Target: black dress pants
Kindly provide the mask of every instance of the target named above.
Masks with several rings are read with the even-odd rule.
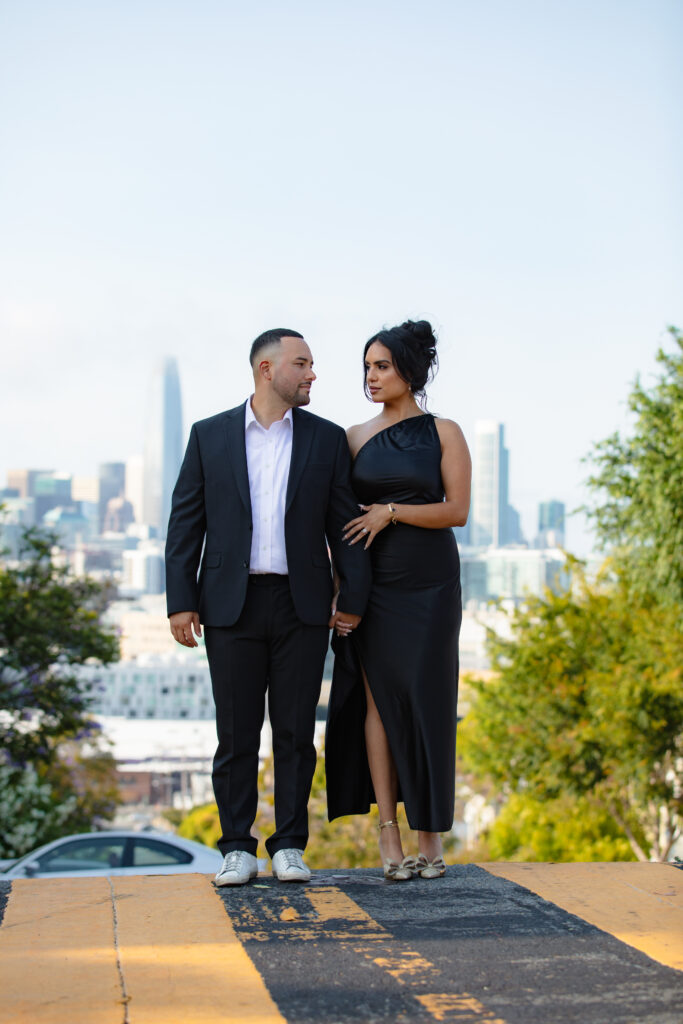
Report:
[[[316,761],[314,741],[315,716],[328,642],[328,627],[302,624],[295,613],[287,576],[251,575],[244,608],[236,624],[230,627],[204,627],[216,711],[218,746],[214,759],[212,779],[223,833],[217,845],[222,853],[240,849],[256,855],[257,841],[251,834],[258,803],[257,779],[260,738],[264,718],[266,690],[273,737],[275,833],[265,842],[269,856],[284,848],[305,849],[308,837],[308,802]]]

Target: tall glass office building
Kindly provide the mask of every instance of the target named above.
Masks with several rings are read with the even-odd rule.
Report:
[[[509,503],[509,453],[504,442],[504,424],[495,421],[481,420],[476,422],[473,468],[473,487],[471,517],[470,544],[475,547],[501,547],[507,544],[515,544],[523,541],[519,513]]]
[[[156,368],[151,383],[148,401],[144,461],[144,521],[156,528],[159,537],[165,538],[171,506],[171,497],[181,464],[183,451],[183,436],[181,394],[177,362],[175,358],[165,357]]]
[[[551,500],[539,504],[538,508],[539,512],[537,546],[542,547],[564,547],[565,541],[565,504],[557,500]]]
[[[472,544],[477,547],[502,546],[507,539],[508,479],[508,452],[504,444],[504,424],[495,421],[481,420],[476,422],[473,468],[472,525]]]

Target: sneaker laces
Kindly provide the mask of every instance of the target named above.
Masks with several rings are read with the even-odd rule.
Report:
[[[239,868],[241,858],[243,851],[234,850],[225,855],[224,864],[222,870],[225,871],[235,870]]]
[[[281,851],[286,863],[286,868],[295,867],[302,867],[301,856],[301,852],[296,849],[287,849],[282,851]]]

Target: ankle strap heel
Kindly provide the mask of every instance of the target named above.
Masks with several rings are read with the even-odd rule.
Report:
[[[383,860],[382,868],[385,879],[392,881],[406,881],[411,879],[415,873],[415,866],[414,858],[404,857],[400,863],[396,861],[388,860]],[[379,823],[378,828],[381,835],[382,830],[391,827],[399,827],[399,822],[393,818],[384,822]]]

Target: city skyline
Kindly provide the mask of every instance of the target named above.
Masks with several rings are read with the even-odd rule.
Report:
[[[54,479],[54,488],[63,489],[69,479],[78,487],[91,487],[94,480],[99,479],[97,502],[100,527],[103,523],[109,497],[121,495],[136,508],[135,523],[153,527],[156,535],[163,541],[170,510],[170,501],[191,424],[183,422],[180,376],[176,357],[163,356],[154,366],[148,380],[145,428],[138,448],[144,451],[126,455],[119,461],[97,463],[97,473],[83,474],[69,469],[67,465],[47,470],[13,466],[6,471],[7,487],[18,477]],[[493,420],[477,420],[473,423],[468,441],[473,459],[472,497],[467,525],[456,531],[460,544],[474,548],[497,547],[520,542],[533,548],[543,531],[540,522],[544,507],[563,507],[563,528],[559,536],[550,531],[550,537],[561,536],[563,547],[582,558],[595,554],[596,549],[581,513],[574,515],[557,496],[539,490],[537,499],[524,504],[522,517],[510,497],[515,495],[514,473],[510,473],[510,450],[505,444],[506,424]],[[146,467],[155,464],[155,474],[146,473]],[[111,491],[108,480],[116,481]]]
[[[573,5],[429,0],[421,4],[350,1],[341,9],[298,0],[262,9],[202,0],[191,7],[144,0],[132,7],[35,0],[0,13],[0,124],[6,156],[0,167],[0,329],[4,342],[0,395],[0,477],[16,466],[44,465],[92,476],[100,462],[125,461],[142,450],[149,373],[159,358],[175,355],[183,381],[185,425],[240,403],[252,389],[247,357],[251,339],[268,327],[289,325],[309,340],[319,373],[310,409],[347,427],[375,414],[362,395],[362,345],[375,331],[409,317],[430,319],[439,334],[440,371],[430,391],[429,409],[459,422],[472,448],[476,419],[503,421],[514,459],[509,500],[521,511],[525,536],[534,536],[537,503],[555,498],[571,510],[584,503],[590,445],[627,425],[627,394],[638,372],[647,384],[668,323],[683,325],[683,201],[679,183],[683,138],[679,107],[683,73],[678,53],[683,9],[675,0],[578,0]],[[567,543],[580,555],[589,546],[579,519],[567,519]]]
[[[160,508],[170,509],[170,502],[182,455],[180,436],[182,428],[181,384],[175,359],[166,356],[156,367],[150,383],[150,399],[145,431],[146,457],[131,456],[124,462],[99,463],[97,478],[63,471],[16,467],[8,471],[5,484],[21,498],[30,497],[34,504],[31,511],[38,526],[44,518],[43,502],[51,519],[44,524],[56,529],[66,519],[73,518],[71,533],[77,532],[80,524],[87,527],[83,540],[108,532],[126,532],[128,526],[135,527],[133,534],[147,544],[150,554],[159,555],[158,542],[164,540],[168,512],[163,520],[159,518]],[[475,424],[471,507],[466,526],[455,529],[460,546],[481,549],[525,544],[531,548],[541,546],[563,546],[566,512],[564,504],[553,498],[547,498],[537,504],[535,521],[538,527],[525,535],[521,531],[519,514],[509,500],[510,453],[505,444],[505,424],[490,420],[477,420]],[[70,512],[70,506],[81,505],[81,512]],[[133,564],[135,552],[126,552]],[[552,543],[541,543],[546,536]],[[93,513],[96,528],[93,534]]]

